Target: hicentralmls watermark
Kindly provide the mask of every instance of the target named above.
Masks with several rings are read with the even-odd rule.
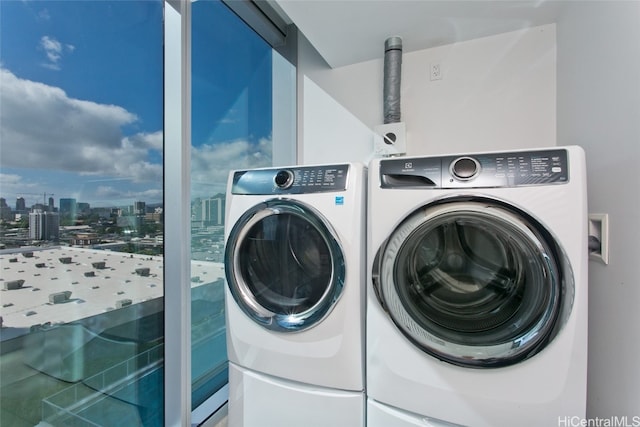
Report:
[[[614,416],[606,418],[585,418],[577,416],[558,416],[558,427],[640,427],[640,415],[636,416]]]

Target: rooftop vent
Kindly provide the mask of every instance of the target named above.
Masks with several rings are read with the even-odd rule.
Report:
[[[122,308],[128,306],[132,304],[132,300],[130,299],[123,299],[116,301],[116,308]]]
[[[9,281],[4,283],[4,290],[13,290],[22,288],[23,284],[24,284],[25,280],[21,279],[17,280],[15,280]]]
[[[95,277],[95,272],[93,271],[87,271],[89,272],[85,272],[84,275],[86,277]]]
[[[63,303],[69,301],[70,297],[72,293],[71,291],[61,291],[63,292],[58,292],[50,294],[49,295],[49,303],[52,304],[58,304]]]
[[[14,263],[18,262],[18,259],[16,258],[10,258],[9,261],[10,263]]]
[[[34,253],[32,252],[24,252],[22,253],[23,257],[28,258],[30,258],[34,256]]]
[[[94,268],[99,269],[105,269],[106,267],[106,263],[103,261],[99,262],[93,262],[92,265]]]
[[[44,263],[37,263],[36,262],[35,267],[40,268],[45,268],[46,266],[46,264]]]
[[[142,268],[137,268],[135,269],[135,273],[141,276],[147,277],[150,273],[150,268],[146,267]]]
[[[63,264],[70,264],[72,262],[72,258],[70,257],[62,257],[58,260]]]

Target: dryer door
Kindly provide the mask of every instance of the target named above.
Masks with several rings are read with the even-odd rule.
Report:
[[[278,199],[262,203],[248,210],[234,225],[227,240],[225,258],[225,271],[229,288],[234,300],[245,313],[257,323],[268,329],[288,332],[305,330],[320,322],[331,310],[340,296],[344,285],[345,268],[343,252],[335,233],[326,220],[316,211],[304,204],[294,200]]]
[[[422,350],[440,359],[460,366],[477,367],[494,367],[510,365],[534,355],[552,340],[570,313],[574,289],[573,278],[567,258],[549,233],[534,219],[511,206],[484,199],[461,199],[427,206],[409,216],[398,226],[379,251],[374,261],[374,283],[377,296],[399,329]]]

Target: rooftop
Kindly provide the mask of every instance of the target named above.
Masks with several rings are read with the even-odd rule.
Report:
[[[70,247],[50,247],[42,249],[28,249],[0,251],[0,312],[3,336],[13,327],[13,336],[28,332],[32,325],[67,323],[130,305],[152,300],[163,296],[163,257]],[[191,286],[195,287],[224,278],[223,264],[204,261],[192,261]]]

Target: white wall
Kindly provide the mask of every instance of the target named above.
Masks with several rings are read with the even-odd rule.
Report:
[[[303,112],[302,123],[304,127],[304,143],[298,154],[300,164],[312,164],[346,162],[362,162],[366,164],[371,158],[373,138],[373,132],[345,108],[307,77],[304,77],[303,85],[304,89]]]
[[[407,155],[419,155],[535,147],[556,145],[555,133],[556,125],[556,59],[555,24],[543,26],[405,54],[403,56],[401,92],[402,121],[407,125]],[[310,67],[304,72],[340,104],[371,129],[382,123],[383,49],[381,45],[381,59],[330,70],[319,66]],[[432,63],[440,64],[443,75],[442,80],[430,81],[428,71]],[[305,151],[318,136],[305,133],[302,145]],[[324,120],[324,115],[318,115],[304,121]],[[305,93],[305,106],[316,101],[310,101]],[[342,145],[343,141],[335,140],[333,144]]]
[[[589,339],[588,413],[590,417],[640,416],[640,260],[640,176],[637,171],[640,160],[640,2],[609,1],[605,2],[574,2],[557,23],[558,68],[558,144],[575,143],[585,147],[587,162],[589,212],[608,213],[610,217],[610,262],[608,266],[590,261],[589,272],[590,306]]]
[[[640,269],[640,176],[637,171],[640,163],[640,1],[566,2],[566,14],[560,17],[555,27],[547,26],[404,55],[402,108],[409,138],[409,154],[417,154],[574,144],[583,146],[587,154],[589,212],[610,214],[610,262],[608,266],[590,262],[588,417],[640,416]],[[317,82],[322,97],[330,95],[350,113],[350,117],[371,128],[382,122],[382,59],[332,70],[318,57],[308,53],[299,58],[299,70]],[[444,80],[436,82],[427,81],[425,66],[432,61],[442,61]],[[322,138],[316,126],[312,138],[302,130],[300,145],[304,147]],[[305,122],[323,121],[322,111],[305,116]],[[339,147],[341,140],[324,140],[325,148]],[[304,106],[314,102],[312,97],[306,99]]]

